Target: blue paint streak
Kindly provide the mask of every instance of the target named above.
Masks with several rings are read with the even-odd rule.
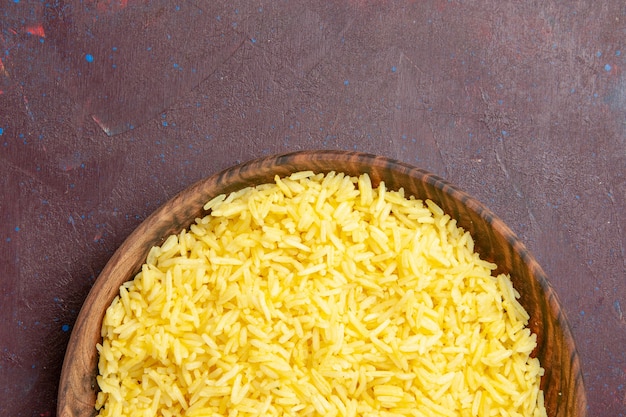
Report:
[[[0,127],[0,136],[3,134],[4,130],[4,129]]]

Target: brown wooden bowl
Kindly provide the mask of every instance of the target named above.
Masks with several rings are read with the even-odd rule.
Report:
[[[354,176],[368,172],[375,187],[383,180],[389,190],[404,187],[406,194],[434,201],[474,237],[476,248],[482,257],[499,265],[499,272],[510,273],[513,284],[521,295],[520,301],[531,316],[529,326],[536,335],[538,345],[534,353],[546,370],[541,382],[549,417],[586,416],[587,402],[579,359],[568,323],[556,295],[539,264],[509,227],[482,204],[462,191],[434,175],[403,163],[382,157],[354,152],[332,151],[306,151],[259,159],[231,168],[196,183],[177,195],[146,219],[122,244],[106,265],[87,297],[74,326],[64,360],[58,395],[58,415],[62,417],[83,417],[96,415],[94,405],[98,388],[96,382],[98,354],[95,345],[101,341],[100,330],[105,311],[119,291],[120,285],[133,278],[144,262],[150,249],[162,243],[166,237],[188,227],[195,219],[204,215],[203,205],[214,196],[234,191],[244,187],[273,181],[275,175],[286,176],[294,172],[305,170],[326,173],[330,171],[342,172]]]

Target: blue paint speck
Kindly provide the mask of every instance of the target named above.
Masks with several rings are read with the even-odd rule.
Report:
[[[610,64],[606,64],[604,67],[605,71],[607,71],[607,72],[611,71],[612,68]]]
[[[348,86],[349,84],[349,80],[345,80],[344,83],[345,86]]]
[[[392,66],[391,69],[391,71],[395,73],[397,70],[396,66]]]
[[[62,327],[62,331],[64,332],[68,332],[70,328],[71,327],[67,324],[63,324]]]
[[[112,51],[114,51],[114,52],[118,50],[118,48],[114,46],[113,48],[112,46]]]
[[[600,51],[599,50],[596,54],[596,55],[598,58],[602,56],[602,52]]]
[[[162,126],[167,127],[168,126],[168,122],[166,121],[162,121]]]
[[[621,56],[621,50],[617,50],[615,53],[616,56]]]
[[[256,38],[252,38],[250,39],[251,43],[256,44],[257,41]]]
[[[13,0],[14,3],[18,3],[21,1],[19,0]]]
[[[17,232],[21,231],[20,230],[20,227],[18,226],[16,226],[14,230]]]
[[[3,134],[4,130],[4,129],[0,127],[0,136]]]
[[[86,54],[85,56],[85,60],[90,63],[94,61],[94,59],[93,55],[89,54]]]

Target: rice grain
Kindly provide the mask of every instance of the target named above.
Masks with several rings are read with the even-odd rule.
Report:
[[[389,190],[382,182],[375,189],[366,173],[357,178],[334,172],[324,175],[305,171],[263,185],[212,198],[204,207],[209,213],[180,234],[168,237],[160,247],[153,248],[135,279],[125,283],[107,311],[102,324],[102,342],[98,344],[99,362],[97,409],[100,416],[250,416],[254,415],[353,416],[546,416],[540,382],[543,371],[537,359],[530,357],[537,340],[527,327],[529,318],[508,275],[493,275],[497,267],[475,253],[472,237],[432,201],[405,196],[403,190]]]

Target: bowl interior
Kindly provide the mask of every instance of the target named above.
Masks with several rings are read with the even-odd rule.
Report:
[[[343,172],[349,175],[369,174],[374,187],[384,180],[388,189],[404,188],[407,195],[433,200],[461,226],[473,235],[476,249],[482,257],[497,264],[500,272],[509,273],[515,287],[521,294],[520,302],[531,315],[529,326],[537,336],[537,347],[534,353],[546,370],[542,382],[548,416],[586,416],[586,398],[579,360],[569,326],[556,296],[539,264],[510,229],[481,203],[435,175],[400,162],[377,156],[353,152],[333,151],[306,151],[259,159],[229,169],[198,182],[174,197],[145,220],[123,243],[104,268],[87,297],[76,321],[65,356],[58,394],[58,415],[64,417],[93,416],[97,385],[96,381],[98,356],[95,346],[101,339],[100,334],[102,319],[107,308],[119,291],[119,286],[132,278],[145,261],[148,252],[152,246],[161,244],[166,237],[187,227],[198,217],[204,215],[202,207],[208,200],[217,195],[234,191],[250,185],[272,182],[276,175],[285,176],[298,171],[307,170],[326,173],[332,171]]]

